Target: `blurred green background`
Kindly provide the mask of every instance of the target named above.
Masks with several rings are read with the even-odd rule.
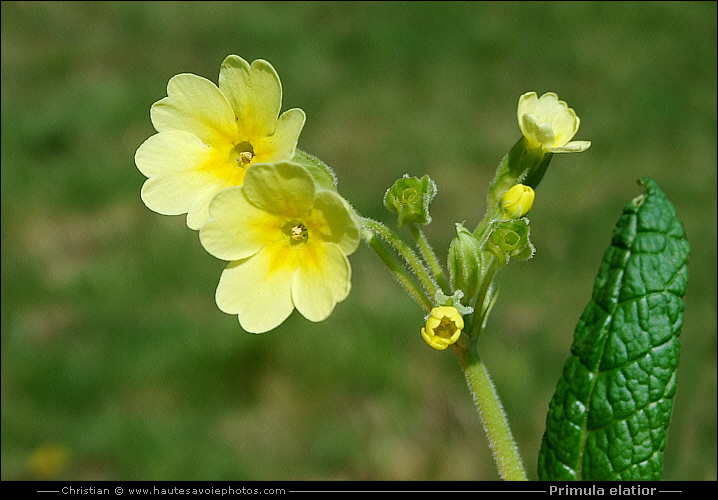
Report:
[[[492,480],[498,477],[455,355],[428,348],[419,335],[424,315],[364,244],[352,257],[354,290],[326,321],[314,325],[295,313],[279,328],[260,337],[241,331],[236,318],[218,311],[213,296],[224,263],[206,253],[182,216],[168,217],[149,211],[139,199],[143,178],[132,161],[136,148],[154,132],[148,116],[151,104],[165,96],[168,78],[186,71],[217,81],[220,63],[228,54],[267,59],[276,67],[284,87],[283,110],[301,106],[308,116],[298,147],[320,157],[337,171],[340,191],[361,213],[394,224],[382,205],[383,192],[402,174],[429,175],[439,184],[427,233],[438,253],[445,257],[456,222],[477,223],[485,208],[484,195],[497,163],[520,136],[515,115],[518,98],[524,91],[557,92],[583,119],[576,139],[594,142],[587,153],[555,156],[530,215],[536,258],[511,265],[497,277],[502,291],[480,347],[504,404],[529,474],[533,479],[547,407],[569,350],[575,325],[589,298],[597,269],[623,205],[643,191],[636,179],[653,176],[674,203],[692,245],[678,390],[665,455],[664,480],[716,480],[716,2],[428,3],[2,2],[2,479],[421,480]]]

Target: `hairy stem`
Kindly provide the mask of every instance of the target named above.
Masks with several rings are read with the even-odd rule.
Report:
[[[426,296],[422,290],[414,283],[411,277],[407,272],[382,245],[381,243],[372,231],[364,230],[362,236],[369,246],[373,249],[399,282],[410,295],[413,298],[419,303],[426,312],[430,311],[432,307],[431,301]]]
[[[474,305],[474,320],[470,327],[469,335],[478,337],[486,316],[483,312],[483,308],[487,293],[490,289],[494,274],[498,268],[496,257],[491,256],[487,267],[481,278],[482,280],[480,288],[478,292],[476,301]]]
[[[381,223],[367,218],[361,218],[361,222],[364,228],[375,233],[392,246],[407,263],[419,280],[430,298],[435,297],[438,289],[437,285],[433,280],[431,275],[415,252],[394,233],[387,227]]]
[[[503,480],[526,481],[527,477],[515,442],[511,432],[499,398],[488,374],[476,350],[476,343],[472,341],[468,347],[453,345],[465,374],[466,381],[476,406],[500,475]]]
[[[422,256],[433,274],[442,290],[446,295],[450,295],[450,291],[449,286],[437,257],[430,245],[425,235],[418,226],[414,224],[410,224],[409,227],[417,243]]]

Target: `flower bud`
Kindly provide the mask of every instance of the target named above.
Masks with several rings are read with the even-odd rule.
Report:
[[[426,326],[421,330],[422,338],[432,347],[438,350],[443,350],[458,340],[464,327],[464,320],[455,307],[441,306],[433,308],[426,322]]]
[[[487,209],[492,212],[499,208],[500,196],[509,188],[519,183],[529,186],[535,189],[543,179],[554,153],[565,153],[586,151],[591,145],[591,141],[571,141],[579,129],[580,121],[574,111],[564,101],[560,101],[555,93],[547,93],[540,97],[534,92],[528,92],[520,97],[517,109],[518,123],[522,133],[521,137],[501,161],[491,183],[487,200]]]
[[[464,296],[470,304],[478,289],[481,271],[481,246],[478,240],[460,223],[456,223],[457,236],[452,240],[448,254],[448,267],[450,274],[450,280],[453,291],[461,290]]]
[[[517,184],[505,192],[501,198],[501,218],[506,220],[513,219],[517,219],[522,217],[531,209],[535,196],[535,192],[531,187],[521,184]]]
[[[527,92],[520,97],[517,109],[518,124],[531,149],[539,148],[548,153],[580,152],[590,148],[590,141],[571,141],[578,130],[580,123],[580,119],[573,110],[564,101],[560,101],[555,93],[550,92],[538,97],[536,92]]]
[[[413,224],[428,224],[431,220],[428,209],[430,203],[436,194],[436,184],[426,175],[420,179],[406,175],[404,177],[396,181],[392,187],[385,193],[384,204],[389,210],[398,214],[398,225]]]

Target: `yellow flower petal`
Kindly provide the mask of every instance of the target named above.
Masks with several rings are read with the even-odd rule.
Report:
[[[567,107],[563,107],[556,112],[551,123],[551,127],[554,132],[556,137],[554,146],[559,147],[567,144],[574,136],[577,132],[580,125],[580,119],[578,118],[573,110]]]
[[[224,190],[215,196],[210,203],[209,210],[211,217],[200,230],[199,235],[201,243],[208,252],[218,258],[229,261],[242,259],[252,256],[265,246],[283,240],[282,226],[287,222],[282,218],[259,209],[247,199],[241,187],[232,187]]]
[[[298,267],[292,285],[292,298],[297,309],[308,320],[316,322],[326,319],[332,312],[336,304],[346,298],[350,290],[351,269],[347,259],[340,249],[336,245],[325,243],[312,245],[308,244],[300,250],[301,254],[298,261]]]
[[[290,218],[296,218],[310,210],[314,202],[316,188],[314,180],[307,170],[299,165],[288,162],[280,162],[273,165],[269,164],[262,164],[254,165],[246,172],[244,188],[247,198],[257,207],[271,213],[281,214]]]
[[[549,152],[559,153],[562,152],[581,152],[586,150],[591,146],[591,141],[572,141],[564,146],[558,147],[553,147],[548,149]]]
[[[304,111],[298,108],[293,108],[283,113],[279,118],[276,124],[276,129],[272,135],[256,138],[254,150],[256,155],[254,163],[271,163],[292,158],[296,148],[299,136],[305,123],[306,117]]]
[[[336,244],[345,255],[350,255],[358,248],[360,241],[360,236],[357,224],[352,220],[351,209],[346,201],[333,191],[324,190],[317,193],[312,213],[311,221],[309,223],[312,234],[319,234],[323,241]]]
[[[149,178],[142,187],[142,199],[148,207],[156,212],[167,215],[175,215],[186,213],[190,210],[198,192],[203,192],[217,184],[217,180],[203,175],[197,167],[210,161],[213,153],[211,149],[206,148],[198,138],[185,132],[174,131],[152,136],[138,149],[135,158],[138,167]],[[165,153],[167,144],[176,144],[183,148],[184,155],[166,157]],[[173,134],[173,139],[163,134]],[[164,161],[159,157],[166,158]]]
[[[554,93],[550,92],[544,94],[535,101],[535,105],[536,107],[534,112],[537,116],[544,117],[554,116],[562,107],[557,95]]]
[[[234,114],[230,105],[224,95],[214,83],[202,77],[191,74],[181,74],[173,77],[169,80],[167,88],[168,96],[155,103],[151,108],[151,118],[153,125],[158,132],[173,130],[182,130],[194,134],[208,145],[212,145],[231,140],[238,133]]]
[[[219,78],[219,88],[230,103],[238,122],[242,123],[242,127],[250,140],[274,134],[281,106],[282,94],[280,79],[272,65],[266,61],[260,59],[252,62],[251,66],[241,57],[234,55],[230,55],[224,61],[221,66]]]
[[[172,215],[187,213],[187,225],[193,229],[199,229],[207,220],[209,203],[215,194],[224,188],[242,185],[248,168],[259,164],[292,160],[305,119],[304,111],[292,109],[278,117],[281,105],[281,85],[274,69],[265,61],[256,61],[251,65],[237,56],[228,56],[220,71],[220,87],[206,79],[192,74],[178,74],[168,82],[168,96],[154,104],[151,109],[152,122],[158,133],[137,149],[136,160],[138,169],[150,179],[143,188],[143,199],[149,208],[163,214]]]
[[[537,116],[531,113],[523,114],[522,121],[524,134],[529,142],[534,147],[545,146],[552,146],[555,142],[555,137],[553,129],[549,123],[539,122]]]
[[[537,107],[537,103],[538,99],[536,92],[529,92],[524,94],[520,97],[519,102],[517,108],[517,118],[522,132],[524,131],[523,126],[523,116],[530,113],[534,113]]]
[[[193,229],[199,229],[208,217],[208,205],[213,196],[225,187],[241,184],[245,172],[227,162],[225,154],[204,144],[199,138],[188,132],[173,130],[156,134],[147,139],[138,149],[135,156],[135,162],[139,170],[149,178],[143,186],[141,196],[146,205],[155,212],[166,215],[177,215],[188,212],[187,225]]]
[[[139,170],[147,177],[154,177],[160,175],[173,175],[191,170],[197,170],[199,166],[203,165],[210,159],[213,150],[192,133],[176,130],[153,135],[144,142],[137,150],[135,156],[135,162]]]
[[[216,301],[219,308],[225,313],[238,314],[239,321],[243,329],[252,333],[262,333],[277,327],[289,316],[294,308],[291,289],[293,277],[296,271],[296,261],[292,259],[285,259],[287,247],[281,241],[267,246],[251,257],[230,263],[222,273],[216,293]]]

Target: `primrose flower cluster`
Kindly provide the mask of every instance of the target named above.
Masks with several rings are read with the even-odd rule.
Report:
[[[220,310],[237,316],[243,329],[259,334],[279,326],[295,310],[311,321],[324,321],[351,289],[351,267],[348,259],[363,238],[427,314],[421,336],[433,349],[464,348],[468,342],[475,342],[497,297],[492,283],[496,272],[513,260],[530,259],[535,251],[529,237],[530,224],[526,217],[536,198],[535,192],[554,154],[586,151],[589,141],[572,141],[581,123],[576,113],[553,93],[527,93],[518,98],[517,119],[522,136],[500,162],[488,190],[485,214],[473,231],[456,222],[457,233],[448,250],[447,277],[420,227],[432,222],[428,209],[437,192],[437,185],[427,174],[420,178],[405,175],[386,191],[383,205],[397,216],[398,226],[408,228],[416,241],[419,254],[384,224],[359,216],[338,192],[335,174],[321,161],[296,147],[307,117],[299,107],[282,112],[282,87],[277,73],[268,61],[256,60],[250,64],[239,56],[229,55],[220,66],[218,85],[195,74],[180,74],[169,79],[166,96],[151,106],[150,118],[157,133],[146,140],[135,153],[136,167],[147,177],[140,194],[147,208],[164,215],[185,215],[188,228],[199,231],[200,242],[210,254],[229,263],[219,278],[215,299]]]
[[[238,315],[240,324],[247,332],[261,333],[277,327],[296,309],[310,321],[320,321],[328,317],[337,303],[347,297],[351,287],[351,269],[347,256],[355,251],[359,243],[359,228],[350,204],[337,193],[333,173],[322,163],[296,148],[305,120],[305,113],[296,107],[281,114],[282,90],[278,75],[270,63],[261,59],[250,63],[235,55],[229,55],[221,65],[218,85],[195,74],[179,74],[169,80],[166,96],[151,107],[150,118],[157,133],[146,140],[138,149],[135,156],[136,167],[147,177],[140,195],[148,208],[163,215],[187,214],[187,227],[199,231],[200,242],[211,255],[230,262],[221,275],[216,294],[217,305],[224,312]]]
[[[448,258],[449,280],[437,294],[421,333],[426,342],[435,349],[442,350],[458,342],[464,332],[474,342],[483,327],[496,298],[492,280],[496,272],[513,260],[525,260],[532,257],[535,250],[529,239],[529,222],[526,216],[535,201],[535,189],[541,181],[553,154],[585,151],[590,145],[590,141],[571,141],[578,130],[580,120],[573,110],[553,93],[547,93],[539,97],[533,91],[520,96],[517,111],[518,125],[523,135],[500,163],[488,192],[486,213],[475,229],[470,231],[461,223],[456,224],[457,234],[450,246]],[[436,189],[428,178],[424,178],[420,184],[417,179],[410,194],[419,202],[414,204],[414,211],[423,211],[422,220],[429,220],[427,201],[434,197]],[[393,200],[400,199],[402,194],[390,191]],[[401,226],[402,213],[412,213],[405,207],[399,213]],[[421,185],[433,186],[431,190],[416,189]],[[437,282],[442,281],[436,273]]]

